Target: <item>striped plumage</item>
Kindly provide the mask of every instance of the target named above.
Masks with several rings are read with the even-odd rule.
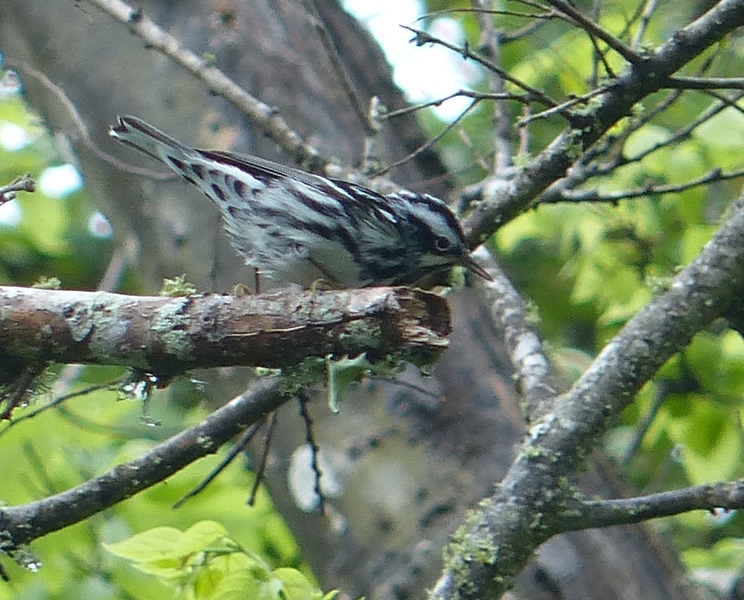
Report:
[[[222,214],[233,247],[251,265],[275,279],[308,287],[320,279],[338,288],[393,284],[410,284],[429,274],[460,264],[487,278],[488,274],[471,259],[460,225],[445,203],[429,195],[404,192],[383,195],[353,183],[321,177],[286,167],[257,157],[228,152],[196,149],[186,146],[136,117],[125,116],[109,131],[113,137],[157,159],[192,183],[216,203]]]

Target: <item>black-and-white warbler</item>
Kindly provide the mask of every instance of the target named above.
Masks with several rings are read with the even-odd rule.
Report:
[[[248,264],[277,280],[299,284],[307,288],[321,279],[334,287],[345,288],[414,283],[426,275],[460,264],[489,280],[489,274],[470,257],[468,246],[458,221],[444,202],[431,196],[407,191],[382,195],[357,184],[313,175],[256,157],[223,151],[203,150],[188,147],[141,120],[131,116],[123,116],[109,132],[113,137],[157,159],[195,185],[219,206],[232,245]]]

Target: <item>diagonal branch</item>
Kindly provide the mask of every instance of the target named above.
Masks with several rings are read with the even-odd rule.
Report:
[[[118,21],[128,26],[131,32],[138,36],[147,44],[170,58],[207,84],[212,92],[226,99],[271,137],[279,146],[308,170],[323,172],[328,165],[328,160],[324,159],[317,149],[301,138],[274,109],[257,98],[249,94],[233,80],[203,57],[198,56],[184,47],[172,36],[143,14],[142,9],[136,9],[122,0],[91,0],[89,1]]]
[[[600,39],[619,54],[626,60],[632,63],[642,60],[642,56],[625,44],[619,39],[600,27],[590,19],[584,16],[580,11],[573,7],[571,3],[566,0],[547,0],[549,4],[567,16],[588,33],[592,36]]]
[[[277,391],[282,378],[273,377],[257,380],[250,389],[210,415],[197,425],[169,439],[135,460],[115,467],[106,473],[69,490],[29,504],[0,509],[0,528],[13,547],[26,544],[42,536],[84,520],[164,480],[198,459],[215,452],[232,437],[277,408],[285,400]]]
[[[639,313],[610,341],[588,369],[567,393],[554,401],[541,419],[531,427],[527,441],[494,495],[481,502],[479,511],[456,534],[447,551],[447,566],[430,598],[440,600],[462,597],[463,589],[478,590],[478,597],[496,598],[505,592],[540,544],[566,528],[561,519],[561,504],[572,492],[568,482],[578,474],[588,453],[593,449],[614,418],[633,401],[636,393],[673,354],[688,344],[694,334],[728,311],[744,290],[744,274],[740,267],[744,260],[744,200],[743,196],[731,207],[728,219],[694,261],[675,278],[667,291],[659,295]]]

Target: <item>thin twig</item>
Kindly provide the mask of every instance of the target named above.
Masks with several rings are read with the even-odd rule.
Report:
[[[337,47],[319,13],[315,0],[302,0],[319,36],[321,42],[330,62],[332,68],[342,89],[347,96],[364,130],[367,135],[375,132],[374,126],[368,116],[365,103],[359,95],[355,86],[347,72],[338,53]]]
[[[255,471],[255,478],[246,503],[250,506],[254,506],[259,487],[264,478],[270,449],[277,420],[277,414],[274,410],[268,418],[268,425],[264,440],[263,449],[258,467]]]
[[[604,41],[607,45],[618,53],[630,63],[636,63],[642,61],[642,56],[636,52],[616,37],[600,27],[597,23],[586,17],[566,0],[547,0],[548,3],[558,10],[566,15],[589,34]]]
[[[173,510],[178,508],[191,498],[199,494],[245,449],[250,441],[258,431],[265,421],[265,418],[253,424],[244,432],[222,460],[210,472],[202,481],[183,496],[172,505]]]
[[[23,62],[19,67],[24,74],[32,77],[44,86],[58,100],[60,105],[67,111],[84,146],[88,148],[99,158],[107,163],[127,172],[157,180],[162,180],[174,178],[174,174],[155,171],[145,168],[138,167],[124,162],[102,150],[93,140],[83,118],[75,105],[61,86],[52,81],[42,72]]]
[[[444,15],[459,14],[485,14],[497,16],[507,16],[523,18],[534,20],[539,19],[559,18],[554,12],[537,12],[533,13],[473,7],[467,8],[451,8],[433,11],[426,13],[414,20],[414,23]],[[535,4],[535,8],[545,8]]]
[[[14,419],[8,423],[7,427],[0,431],[0,436],[4,435],[13,427],[18,425],[25,420],[32,419],[44,412],[48,410],[59,406],[68,400],[89,394],[93,392],[113,387],[122,382],[124,378],[118,378],[106,383],[89,386],[80,390],[56,397],[55,399],[41,407]]]
[[[471,50],[467,45],[461,47],[451,43],[432,35],[427,32],[403,25],[401,27],[413,33],[415,37],[412,40],[418,45],[423,45],[429,43],[442,46],[456,52],[466,59],[471,59],[488,69],[497,73],[506,80],[528,93],[534,101],[538,102],[550,107],[554,106],[558,103],[552,99],[542,91],[533,87],[511,75],[505,70],[499,67],[480,54]]]
[[[559,113],[566,118],[568,109],[578,104],[585,104],[592,98],[606,93],[612,87],[611,83],[600,87],[580,96],[575,96],[564,102],[554,107],[532,114],[528,117],[524,117],[515,123],[518,128],[522,128],[531,122],[540,119],[544,119]]]
[[[580,202],[601,202],[616,203],[620,201],[643,196],[676,193],[715,182],[737,179],[744,176],[744,169],[724,173],[718,168],[714,168],[698,178],[679,184],[671,184],[657,185],[651,184],[631,190],[599,193],[596,189],[586,190],[563,190],[558,197],[540,198],[540,203],[553,203],[561,201]]]
[[[13,200],[16,196],[16,192],[23,191],[32,193],[37,189],[34,181],[29,174],[25,174],[16,178],[12,181],[4,186],[0,186],[0,206],[9,201]]]
[[[315,488],[315,493],[318,499],[318,505],[319,511],[322,516],[326,516],[326,502],[321,483],[322,475],[319,458],[320,452],[320,448],[315,439],[312,427],[313,422],[307,407],[309,400],[306,391],[301,390],[298,396],[300,414],[305,427],[305,440],[310,449],[311,468],[314,474],[315,478],[314,484]]]
[[[18,377],[13,380],[8,386],[11,391],[4,397],[0,396],[0,401],[6,405],[0,413],[0,422],[6,420],[10,420],[13,410],[22,404],[27,393],[31,388],[34,381],[44,370],[47,366],[47,362],[36,362],[25,367]]]
[[[461,89],[446,96],[434,100],[413,105],[400,109],[394,111],[390,111],[381,116],[386,119],[390,119],[411,113],[429,107],[437,107],[449,100],[458,97],[464,97],[479,100],[513,100],[525,104],[529,104],[531,98],[526,94],[500,93],[490,93]]]
[[[714,89],[733,89],[740,90],[744,89],[744,78],[740,77],[732,78],[718,77],[700,78],[696,77],[672,76],[667,79],[663,87],[687,89]]]
[[[493,102],[493,118],[495,155],[494,167],[488,170],[489,173],[501,174],[512,166],[511,132],[511,125],[506,103],[502,98]],[[501,51],[502,39],[501,32],[496,30],[493,19],[477,11],[476,18],[481,31],[480,47],[487,49],[491,61],[497,64],[501,64]],[[498,73],[489,71],[488,81],[491,93],[495,95],[503,95],[505,91],[504,79]],[[475,8],[484,8],[477,4],[487,0],[471,0]]]
[[[651,18],[656,8],[658,0],[647,0],[639,16],[640,21],[630,47],[637,51],[642,45],[644,36],[649,24]]]
[[[395,162],[390,164],[376,173],[380,175],[384,174],[397,167],[413,159],[420,154],[436,144],[441,138],[454,128],[460,120],[476,106],[479,101],[478,99],[474,99],[468,107],[462,111],[460,115],[451,123],[446,126],[442,131],[405,157]]]
[[[211,92],[226,99],[272,139],[288,154],[296,159],[306,169],[324,173],[330,162],[322,156],[318,149],[310,144],[291,128],[277,110],[249,94],[240,86],[206,59],[181,46],[179,41],[146,16],[143,12],[120,0],[88,0],[103,11],[125,25],[151,48],[161,53],[180,65],[201,81],[207,85]]]

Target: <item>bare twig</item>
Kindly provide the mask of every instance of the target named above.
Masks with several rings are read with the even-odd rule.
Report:
[[[511,100],[525,104],[529,104],[530,100],[528,94],[500,93],[490,93],[461,89],[452,93],[447,96],[430,101],[409,106],[394,111],[390,111],[381,116],[386,119],[390,119],[423,109],[424,108],[440,106],[448,100],[458,97],[470,98],[478,101],[489,100]]]
[[[9,420],[14,410],[18,407],[24,404],[27,394],[32,387],[36,378],[43,372],[47,365],[45,361],[33,361],[32,363],[25,366],[17,377],[10,383],[4,385],[3,393],[0,396],[0,405],[5,404],[0,413],[0,421]]]
[[[715,182],[730,180],[744,177],[744,169],[724,173],[717,167],[699,177],[679,184],[665,184],[661,185],[651,184],[631,190],[623,190],[615,192],[600,192],[596,189],[581,190],[571,189],[562,190],[559,195],[544,196],[540,198],[540,203],[551,203],[560,201],[581,202],[605,202],[614,203],[623,200],[651,195],[678,193],[697,187]]]
[[[643,42],[643,38],[648,27],[651,18],[657,6],[658,0],[646,0],[646,1],[641,10],[639,10],[638,15],[639,22],[632,42],[631,43],[631,48],[636,51],[640,48]],[[635,19],[631,19],[631,23],[635,21]]]
[[[480,14],[502,16],[508,16],[524,18],[532,20],[558,18],[558,15],[552,12],[545,12],[544,8],[535,3],[531,5],[543,11],[533,13],[508,10],[502,10],[490,8],[477,7],[461,8],[450,8],[429,12],[416,19],[414,23],[444,15],[457,14]]]
[[[320,465],[320,448],[315,438],[313,431],[313,422],[308,409],[309,399],[306,391],[302,389],[298,395],[299,410],[301,418],[304,424],[305,434],[305,441],[310,449],[310,466],[313,472],[315,478],[314,485],[314,490],[318,500],[318,505],[319,511],[322,516],[326,516],[326,502],[321,483],[323,474]]]
[[[264,478],[269,454],[277,419],[277,414],[275,410],[268,418],[268,425],[265,434],[263,449],[257,469],[255,469],[255,478],[246,503],[250,506],[254,506],[259,487]]]
[[[402,28],[412,32],[415,36],[412,41],[419,45],[424,45],[428,43],[442,46],[458,53],[464,58],[473,60],[479,64],[492,71],[499,74],[502,78],[528,93],[533,100],[550,107],[555,106],[557,103],[540,90],[529,85],[516,78],[503,69],[499,67],[480,54],[471,50],[467,45],[461,47],[434,36],[425,31],[401,25]]]
[[[506,102],[502,99],[498,99],[493,104],[493,118],[495,155],[494,168],[488,170],[497,174],[505,172],[512,165],[511,128]],[[496,30],[492,19],[484,13],[476,12],[476,19],[481,30],[480,47],[487,49],[490,60],[496,64],[501,64],[501,51],[502,37],[501,32]],[[489,71],[488,76],[490,90],[493,95],[501,95],[505,93],[504,79],[497,72]],[[485,8],[486,0],[470,0],[474,8]]]
[[[100,159],[124,171],[158,180],[174,178],[173,173],[165,173],[135,166],[124,162],[102,150],[93,140],[83,118],[74,103],[69,97],[63,88],[49,79],[45,74],[24,63],[18,66],[25,76],[31,76],[44,86],[59,102],[62,107],[66,110],[83,144],[93,152]]]
[[[667,79],[663,87],[687,89],[697,89],[708,90],[727,89],[744,90],[744,78],[727,78],[705,77],[707,78],[693,77],[675,76]]]
[[[9,201],[13,200],[16,196],[16,192],[22,191],[29,192],[34,192],[36,189],[35,183],[29,173],[16,178],[12,181],[4,186],[0,186],[0,206]]]
[[[258,431],[265,421],[265,419],[261,419],[253,424],[245,430],[237,441],[223,458],[198,485],[193,488],[172,505],[174,509],[178,508],[191,498],[196,496],[204,490],[231,462],[245,450],[248,444]]]
[[[609,46],[629,62],[634,63],[642,60],[642,56],[637,53],[619,39],[600,27],[593,21],[586,17],[566,0],[545,0],[556,9],[567,16],[580,27],[592,36],[602,40]]]
[[[401,165],[406,163],[433,146],[449,132],[457,126],[458,122],[478,104],[479,100],[475,98],[460,114],[456,119],[445,127],[437,134],[408,155],[403,158],[388,165],[376,173],[382,175]]]
[[[50,402],[32,411],[15,418],[8,423],[6,427],[0,430],[0,437],[8,431],[26,420],[35,418],[40,414],[50,409],[58,407],[68,400],[88,394],[97,391],[111,388],[119,383],[123,380],[120,377],[107,383],[89,386],[79,390],[56,397]]]
[[[521,128],[534,121],[547,118],[556,114],[565,116],[567,110],[579,104],[586,104],[589,100],[606,92],[613,86],[607,85],[601,86],[584,94],[570,98],[570,99],[556,106],[530,115],[517,121],[516,126]]]
[[[568,503],[563,520],[563,525],[566,531],[638,523],[652,519],[676,515],[696,510],[703,510],[714,512],[721,509],[726,511],[744,508],[744,479],[729,483],[718,483],[687,488],[626,499],[573,502]]]

